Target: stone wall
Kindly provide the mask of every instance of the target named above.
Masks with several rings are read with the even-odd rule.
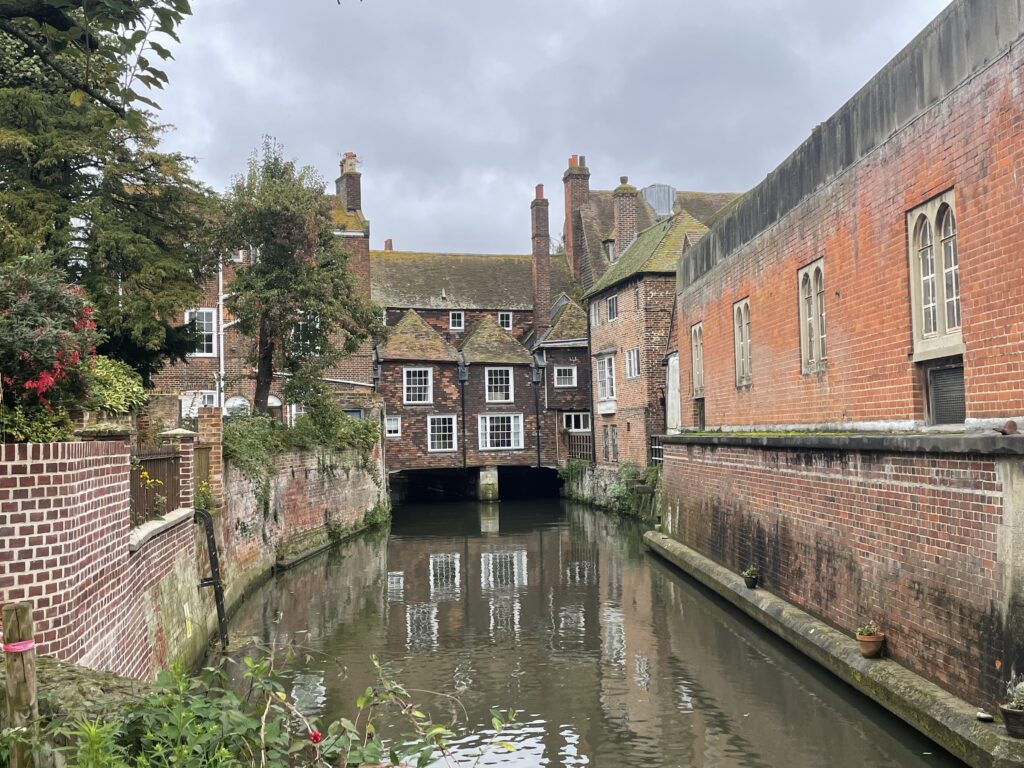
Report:
[[[765,588],[848,633],[873,618],[884,628],[891,657],[973,703],[991,706],[1005,690],[1005,676],[1024,667],[1024,475],[1024,438],[978,439],[972,448],[970,438],[684,437],[666,437],[663,479],[663,530],[673,538],[734,571],[758,564]]]

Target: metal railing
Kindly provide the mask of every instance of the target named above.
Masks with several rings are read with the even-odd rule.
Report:
[[[656,464],[660,465],[663,461],[663,447],[661,439],[659,436],[652,436],[649,441],[649,461],[652,465]]]
[[[180,502],[179,467],[180,459],[176,449],[172,447],[140,450],[133,458],[130,476],[130,504],[132,525],[136,526],[178,508]]]
[[[591,460],[593,457],[593,448],[592,435],[588,432],[570,432],[568,435],[568,455],[570,459],[578,459]]]

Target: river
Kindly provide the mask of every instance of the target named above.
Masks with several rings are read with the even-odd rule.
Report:
[[[229,626],[234,643],[253,637],[302,648],[286,679],[293,698],[302,710],[327,720],[353,715],[355,698],[374,680],[369,655],[376,654],[406,687],[456,697],[464,709],[455,746],[465,755],[488,744],[489,707],[516,707],[520,725],[501,736],[516,747],[513,753],[491,745],[479,765],[524,766],[820,768],[962,766],[958,761],[668,565],[646,552],[637,525],[570,502],[547,499],[486,504],[460,503],[403,506],[395,511],[391,530],[355,539],[314,557],[275,578],[245,602]],[[422,701],[439,714],[454,708],[449,699],[419,692]]]

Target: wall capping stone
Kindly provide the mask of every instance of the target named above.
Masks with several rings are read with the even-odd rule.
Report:
[[[179,508],[168,513],[161,517],[150,520],[132,529],[129,536],[129,553],[135,553],[158,535],[187,521],[191,521],[194,515],[193,508]]]
[[[814,433],[793,435],[710,433],[663,435],[662,442],[666,445],[694,445],[718,447],[731,447],[764,448],[782,450],[821,450],[863,452],[1024,456],[1024,435],[974,434],[839,434]]]

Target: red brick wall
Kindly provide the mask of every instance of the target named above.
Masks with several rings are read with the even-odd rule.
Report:
[[[604,461],[601,446],[602,426],[618,425],[619,460],[646,466],[649,436],[664,433],[664,402],[665,368],[662,363],[667,347],[673,305],[674,277],[667,275],[644,275],[641,279],[626,283],[604,292],[590,300],[600,302],[601,322],[591,328],[591,354],[595,355],[606,350],[615,350],[616,413],[612,415],[598,415],[597,363],[592,364],[593,411],[599,463],[615,463]],[[629,349],[640,349],[640,376],[635,379],[626,379],[626,356]],[[611,322],[607,320],[607,297],[618,295],[618,318]]]
[[[919,374],[907,356],[912,352],[906,221],[907,212],[947,190],[954,190],[958,226],[967,418],[1002,418],[1024,412],[1024,312],[1011,287],[1024,284],[1024,213],[1020,170],[1024,165],[1024,49],[1018,46],[893,136],[888,141],[684,290],[680,296],[678,324],[686,341],[692,324],[703,321],[707,426],[765,424],[814,424],[922,420],[924,415]],[[828,371],[818,375],[801,374],[797,269],[824,256],[828,353]],[[753,385],[748,389],[736,390],[731,306],[744,297],[750,298]],[[690,418],[691,358],[685,342],[679,354],[683,420]]]
[[[1009,489],[1006,478],[1011,462],[1020,472],[1020,461],[970,455],[862,452],[666,444],[663,478],[666,533],[737,572],[756,562],[768,589],[847,632],[875,618],[885,630],[889,652],[896,660],[975,703],[991,704],[1003,691],[997,659],[1004,670],[1024,662],[1024,638],[1012,640],[1011,611],[1004,615],[1011,570],[998,549]]]

